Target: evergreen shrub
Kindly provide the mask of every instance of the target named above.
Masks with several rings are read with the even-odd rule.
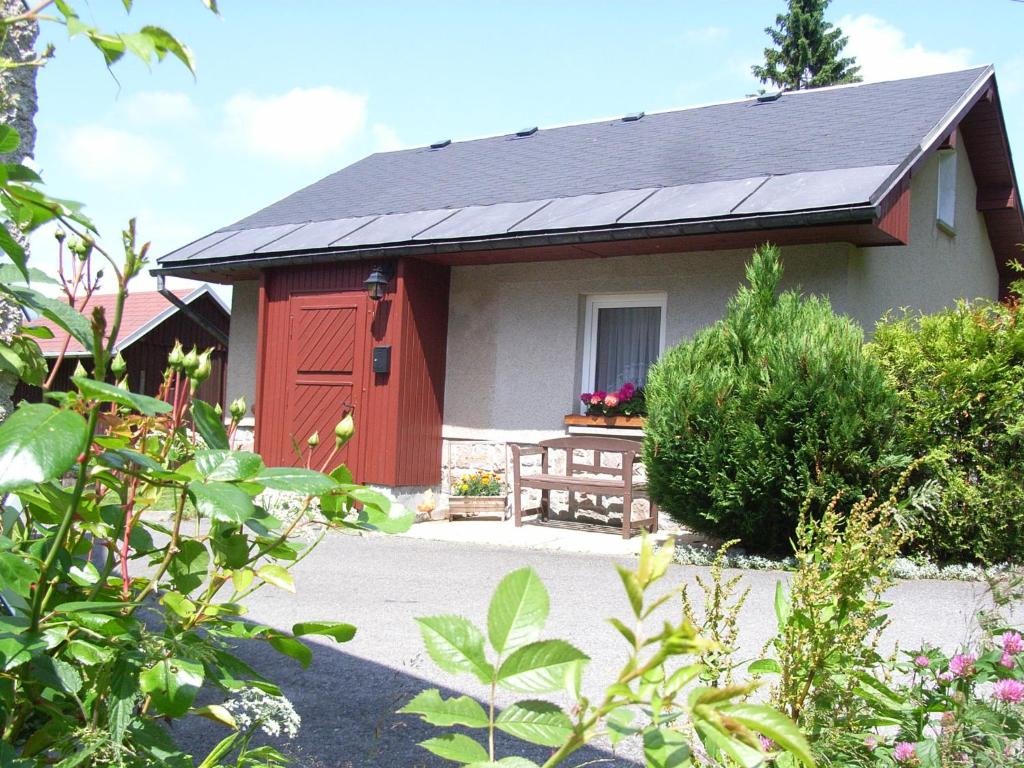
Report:
[[[722,320],[668,351],[650,372],[646,389],[649,414],[645,430],[644,455],[652,495],[676,520],[695,531],[725,539],[739,539],[749,551],[788,554],[803,504],[813,516],[823,511],[838,492],[849,505],[876,489],[888,489],[885,471],[897,424],[897,398],[878,363],[865,354],[862,330],[852,320],[835,314],[827,299],[778,290],[783,268],[777,247],[765,246],[756,251],[746,271],[748,284],[730,302]]]

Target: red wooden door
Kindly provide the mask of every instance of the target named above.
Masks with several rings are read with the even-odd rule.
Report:
[[[365,295],[353,292],[315,295],[293,295],[290,300],[287,400],[285,411],[288,435],[306,456],[307,438],[316,431],[320,434],[320,444],[312,453],[312,468],[319,469],[334,448],[334,427],[347,410],[360,405],[365,370],[366,318]],[[333,457],[328,471],[341,462],[346,462],[352,443]]]

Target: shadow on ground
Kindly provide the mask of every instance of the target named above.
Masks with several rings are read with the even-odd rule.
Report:
[[[434,684],[408,671],[393,669],[317,642],[310,642],[315,658],[306,670],[260,641],[244,641],[237,649],[238,655],[280,686],[303,720],[298,736],[292,741],[261,736],[253,743],[270,743],[294,759],[296,765],[306,768],[431,768],[455,765],[418,747],[418,742],[454,729],[432,727],[414,716],[395,713],[424,688],[439,687],[444,698],[463,693]],[[179,743],[201,760],[227,732],[223,727],[197,717],[177,722],[172,733]],[[553,750],[523,742],[498,732],[496,739],[496,756],[518,755],[542,764]],[[637,766],[634,762],[590,746],[577,751],[564,765]],[[485,744],[486,731],[464,731]]]

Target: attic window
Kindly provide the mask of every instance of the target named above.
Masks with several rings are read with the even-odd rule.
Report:
[[[955,148],[941,149],[938,153],[938,179],[936,219],[938,227],[950,235],[955,235],[956,185],[956,161],[957,157]]]

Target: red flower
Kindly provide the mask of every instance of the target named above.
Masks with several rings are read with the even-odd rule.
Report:
[[[592,405],[600,405],[605,398],[606,393],[602,391],[598,391],[591,394],[589,403]]]
[[[592,397],[592,393],[585,393],[580,394],[580,400],[585,404],[590,403]]]
[[[618,398],[620,402],[630,400],[635,395],[636,389],[634,384],[627,382],[620,389],[618,393]]]

